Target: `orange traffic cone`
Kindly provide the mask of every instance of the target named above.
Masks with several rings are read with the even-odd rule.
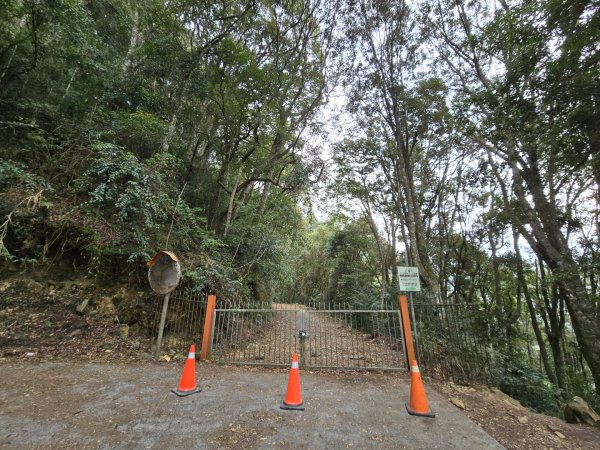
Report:
[[[301,396],[301,390],[299,368],[299,359],[298,354],[292,354],[292,363],[290,371],[287,392],[285,397],[280,406],[281,409],[290,410],[304,410],[305,408]]]
[[[405,404],[408,413],[412,415],[431,417],[435,417],[435,413],[432,412],[428,404],[418,365],[416,360],[413,360],[411,367],[411,383],[409,399],[409,404]]]
[[[192,344],[186,361],[181,379],[178,388],[171,391],[181,397],[190,395],[202,391],[196,384],[195,369],[195,346],[196,345]]]

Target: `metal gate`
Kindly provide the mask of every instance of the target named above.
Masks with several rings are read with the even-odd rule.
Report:
[[[344,305],[332,304],[300,305],[274,304],[270,305],[248,305],[215,309],[213,324],[211,358],[220,363],[289,367],[292,353],[299,353],[301,366],[305,368],[366,369],[393,370],[406,369],[402,324],[399,309],[371,309],[353,310]]]
[[[488,350],[489,340],[485,312],[480,310],[474,305],[439,303],[421,301],[414,304],[416,330],[419,347],[419,361],[422,366],[426,375],[438,379],[450,379],[457,383],[468,384],[476,383],[489,385],[492,381],[492,372]]]

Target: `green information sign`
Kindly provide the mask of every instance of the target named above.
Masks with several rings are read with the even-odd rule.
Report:
[[[402,292],[420,292],[421,289],[418,269],[419,268],[415,267],[397,266],[398,276],[398,280],[399,290]]]

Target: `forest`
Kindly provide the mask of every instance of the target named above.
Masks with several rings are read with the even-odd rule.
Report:
[[[500,376],[507,385],[532,386],[520,392],[533,407],[558,415],[562,403],[577,394],[600,409],[600,4],[591,0],[455,0],[281,0],[4,0],[0,9],[0,249],[1,275],[43,267],[80,273],[99,283],[146,284],[145,262],[159,249],[167,248],[181,257],[184,283],[193,290],[211,289],[225,302],[344,302],[358,307],[397,302],[397,266],[418,266],[426,301],[467,305],[481,312]]]

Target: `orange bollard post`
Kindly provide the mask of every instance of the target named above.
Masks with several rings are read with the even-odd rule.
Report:
[[[301,396],[301,389],[299,369],[299,361],[298,354],[292,354],[292,362],[289,377],[288,386],[285,398],[282,402],[280,406],[281,409],[290,410],[305,410],[304,403]]]
[[[201,352],[201,360],[207,360],[210,354],[210,350],[213,328],[213,317],[216,304],[216,295],[208,295],[207,302],[207,309],[206,307],[204,326],[202,343]]]
[[[407,296],[404,294],[400,294],[398,297],[398,302],[400,307],[401,313],[405,345],[406,347],[406,353],[407,363],[416,359],[415,354],[412,335],[411,326],[408,307],[407,300]]]

